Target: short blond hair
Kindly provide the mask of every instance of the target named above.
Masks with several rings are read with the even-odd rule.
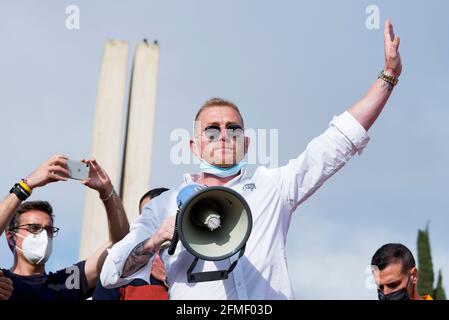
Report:
[[[197,121],[201,113],[206,109],[213,107],[229,107],[235,110],[238,114],[240,118],[242,123],[242,127],[244,127],[244,123],[243,118],[237,105],[230,101],[218,97],[214,97],[206,101],[200,108],[197,113],[195,118],[195,122]]]

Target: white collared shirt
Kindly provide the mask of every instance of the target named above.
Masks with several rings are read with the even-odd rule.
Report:
[[[321,186],[326,180],[343,167],[345,163],[357,153],[361,153],[369,140],[366,131],[348,111],[333,119],[325,132],[311,141],[304,152],[284,166],[272,169],[259,166],[251,177],[244,169],[240,174],[224,185],[240,193],[248,203],[252,213],[253,225],[251,234],[247,242],[244,256],[240,258],[235,268],[226,280],[195,283],[187,283],[187,271],[194,258],[179,241],[174,255],[170,256],[165,252],[162,256],[166,266],[171,299],[262,299],[266,300],[283,299],[295,299],[289,278],[286,255],[286,241],[292,212]],[[101,281],[104,287],[113,287],[125,284],[136,278],[141,278],[149,282],[151,260],[147,265],[129,277],[121,278],[123,267],[130,252],[137,244],[152,236],[166,217],[177,214],[176,197],[181,187],[198,179],[199,175],[187,174],[182,185],[176,190],[170,190],[151,201],[132,225],[130,232],[123,240],[115,244],[110,250],[101,273]],[[237,255],[221,261],[208,261],[200,260],[193,272],[210,271],[227,269]]]

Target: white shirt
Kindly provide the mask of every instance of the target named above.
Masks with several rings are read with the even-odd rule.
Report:
[[[283,299],[295,299],[289,278],[286,255],[286,240],[292,212],[311,195],[330,177],[345,165],[352,156],[362,151],[369,139],[366,131],[348,111],[333,119],[325,132],[311,141],[304,152],[283,167],[268,169],[261,166],[256,169],[255,173],[251,176],[244,170],[236,177],[224,185],[241,194],[248,203],[252,213],[253,225],[251,234],[247,242],[244,256],[240,258],[235,268],[226,280],[195,283],[187,283],[187,271],[194,258],[179,242],[174,255],[170,256],[165,252],[162,257],[166,265],[171,299],[262,299],[266,300]],[[151,201],[132,225],[130,232],[123,240],[115,244],[110,250],[101,273],[101,281],[104,287],[113,287],[125,284],[137,277],[149,281],[151,261],[144,267],[129,277],[121,278],[123,267],[130,252],[137,244],[152,236],[166,217],[177,214],[176,195],[184,185],[196,181],[200,175],[186,174],[182,185],[176,190],[168,191]],[[228,269],[229,265],[236,259],[237,254],[230,258],[220,261],[209,261],[199,260],[194,272]]]

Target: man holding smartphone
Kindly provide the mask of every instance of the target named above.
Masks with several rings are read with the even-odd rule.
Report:
[[[83,300],[90,297],[99,277],[102,266],[107,255],[107,249],[124,237],[129,232],[129,223],[119,196],[115,192],[112,184],[108,175],[94,159],[81,161],[89,166],[89,173],[87,179],[81,180],[82,184],[97,191],[106,208],[110,238],[109,242],[101,247],[93,254],[85,260],[59,271],[47,273],[45,269],[45,264],[51,254],[52,242],[59,229],[53,225],[54,219],[52,207],[47,201],[25,201],[35,188],[42,187],[50,183],[66,180],[73,177],[69,174],[68,160],[66,156],[58,154],[46,161],[25,179],[21,180],[11,188],[10,193],[0,204],[0,236],[6,229],[6,237],[10,248],[14,256],[14,265],[9,269],[0,269],[0,299],[21,300]]]

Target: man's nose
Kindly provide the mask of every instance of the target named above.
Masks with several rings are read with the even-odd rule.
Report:
[[[225,128],[221,128],[220,131],[219,141],[224,141],[229,140],[229,135],[228,137],[227,129]]]
[[[385,287],[382,291],[384,295],[387,295],[393,292],[395,290],[387,288],[386,289]]]

